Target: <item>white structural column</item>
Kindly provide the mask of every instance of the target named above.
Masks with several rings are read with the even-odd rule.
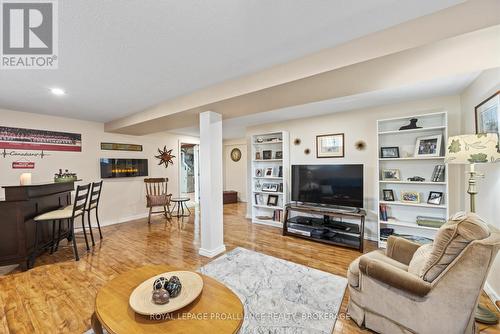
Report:
[[[201,234],[201,247],[199,250],[199,254],[204,256],[211,257],[215,256],[225,251],[225,246],[223,242],[223,170],[222,151],[223,147],[222,138],[222,116],[214,112],[208,111],[200,114],[200,157],[199,161],[200,171],[200,186]]]

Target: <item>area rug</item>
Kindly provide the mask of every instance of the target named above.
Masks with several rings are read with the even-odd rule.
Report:
[[[223,283],[237,294],[244,305],[245,317],[240,333],[306,333],[310,334],[329,333],[333,331],[347,283],[345,278],[263,254],[242,248],[237,248],[202,267],[199,272],[212,277]]]

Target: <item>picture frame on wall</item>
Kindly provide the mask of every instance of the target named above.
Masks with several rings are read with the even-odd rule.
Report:
[[[500,90],[494,94],[483,101],[475,107],[475,116],[476,134],[481,133],[496,133],[500,135]]]
[[[442,135],[431,135],[433,136],[418,137],[416,141],[415,152],[414,157],[437,157],[441,155],[441,149]]]
[[[129,144],[117,143],[105,142],[101,142],[101,150],[108,150],[123,151],[142,152],[143,150],[143,146],[138,144]]]
[[[320,135],[316,136],[316,148],[317,158],[344,158],[344,133],[340,133],[338,134],[334,134]]]
[[[400,157],[399,152],[399,147],[381,147],[380,157],[383,158],[398,158]]]

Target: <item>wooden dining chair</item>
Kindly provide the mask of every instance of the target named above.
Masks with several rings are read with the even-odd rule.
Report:
[[[99,220],[98,211],[103,182],[102,180],[99,182],[93,182],[89,197],[88,204],[85,210],[87,213],[88,222],[93,247],[95,244],[91,222],[91,211],[95,209],[95,215],[98,229],[100,238],[101,239],[103,238],[102,234]]]
[[[170,203],[172,194],[167,194],[167,190],[168,178],[146,178],[144,180],[146,188],[146,193],[147,207],[149,208],[148,223],[150,225],[151,216],[152,214],[161,213],[168,219],[172,217],[170,209]],[[163,207],[163,210],[159,211],[152,211],[156,207]]]

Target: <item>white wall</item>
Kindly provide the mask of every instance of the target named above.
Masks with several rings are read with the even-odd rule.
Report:
[[[290,164],[297,164],[364,164],[365,172],[364,178],[365,208],[369,211],[365,228],[367,237],[376,241],[377,229],[376,217],[378,209],[376,202],[378,196],[376,185],[378,179],[377,162],[378,156],[376,126],[376,120],[381,119],[439,111],[448,111],[449,123],[449,135],[460,133],[460,96],[446,96],[373,108],[369,108],[332,114],[318,117],[301,119],[252,127],[247,130],[247,137],[253,134],[284,130],[290,132]],[[345,133],[345,158],[320,159],[316,159],[316,135],[334,133]],[[458,211],[462,198],[460,191],[461,183],[457,180],[459,167],[453,166],[449,169],[450,177],[450,212]],[[368,147],[363,151],[359,151],[353,146],[358,139],[366,142]],[[302,142],[299,146],[292,145],[295,138],[300,138]],[[308,155],[304,154],[304,148],[309,148],[312,152]]]
[[[224,140],[223,164],[224,162],[224,190],[233,190],[238,192],[238,200],[242,202],[247,202],[247,147],[246,138],[240,139]],[[235,148],[241,149],[242,157],[238,162],[234,162],[231,158],[231,151]]]
[[[82,133],[82,152],[45,152],[51,155],[42,158],[31,158],[35,163],[35,170],[27,170],[11,169],[11,163],[19,159],[10,157],[4,158],[0,156],[0,185],[14,185],[19,184],[19,175],[24,172],[32,172],[32,182],[40,182],[51,181],[58,169],[67,169],[78,174],[82,184],[100,180],[99,158],[149,158],[149,177],[169,177],[168,191],[178,195],[178,159],[174,158],[174,165],[167,168],[159,165],[154,157],[159,147],[166,146],[173,149],[173,154],[178,157],[179,140],[186,142],[196,141],[198,138],[184,137],[167,133],[160,133],[144,136],[133,136],[105,133],[103,123],[92,122],[35,114],[12,111],[0,109],[0,125],[16,127]],[[147,211],[145,204],[145,191],[143,178],[106,179],[104,183],[100,207],[100,219],[102,224],[111,224],[145,216]],[[100,151],[100,142],[109,142],[139,144],[143,145],[143,152]],[[0,198],[4,198],[3,189],[0,193]]]
[[[462,114],[462,134],[475,133],[475,106],[487,98],[500,89],[500,68],[496,68],[485,71],[461,94]],[[481,216],[489,223],[500,229],[500,210],[498,205],[500,196],[500,164],[477,164],[477,170],[485,174],[485,178],[478,181],[478,194],[476,200],[476,211]],[[487,282],[486,290],[490,289],[490,296],[492,291],[496,299],[500,299],[500,254],[496,259]],[[466,177],[463,178],[464,186],[464,200],[469,210],[469,196],[465,191]]]

